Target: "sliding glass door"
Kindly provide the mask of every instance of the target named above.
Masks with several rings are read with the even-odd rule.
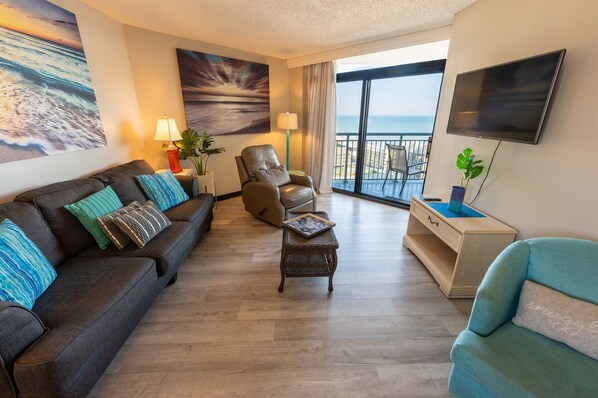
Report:
[[[398,203],[408,204],[412,195],[422,193],[427,163],[445,60],[337,74],[337,137],[334,185],[335,190],[367,196]]]

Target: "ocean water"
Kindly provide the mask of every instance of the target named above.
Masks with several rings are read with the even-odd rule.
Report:
[[[217,102],[201,102],[185,101],[185,112],[188,127],[200,132],[207,130],[209,134],[215,135],[238,134],[261,133],[266,133],[270,132],[270,116],[269,105],[266,103]]]
[[[21,147],[34,146],[39,148],[47,155],[70,151],[100,147],[107,145],[84,53],[75,49],[46,41],[32,36],[0,27],[0,142]]]
[[[433,133],[434,115],[415,115],[411,116],[397,115],[371,115],[368,120],[368,134],[383,133]],[[336,129],[337,133],[357,133],[359,125],[359,115],[338,115]]]

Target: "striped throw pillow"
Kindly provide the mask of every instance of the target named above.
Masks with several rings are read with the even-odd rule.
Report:
[[[128,235],[121,230],[114,221],[114,219],[133,210],[141,207],[140,203],[135,201],[122,208],[97,218],[98,225],[109,239],[119,250],[124,248],[131,240]]]
[[[47,289],[57,276],[55,270],[38,247],[29,239],[21,229],[9,219],[5,219],[0,224],[0,300],[17,303],[31,310],[37,298]]]
[[[158,208],[153,202],[149,201],[138,209],[134,209],[125,214],[119,216],[114,219],[115,224],[136,243],[139,248],[143,248],[150,240],[167,227],[171,225],[170,221]]]
[[[122,203],[111,187],[107,187],[102,190],[87,197],[75,203],[63,206],[64,208],[74,215],[85,228],[94,238],[101,249],[107,248],[111,242],[101,229],[96,219],[100,216],[107,214],[123,207]]]
[[[179,182],[171,171],[167,169],[167,171],[155,174],[145,175],[139,175],[135,177],[149,200],[155,203],[162,212],[189,199],[189,196],[187,195]]]

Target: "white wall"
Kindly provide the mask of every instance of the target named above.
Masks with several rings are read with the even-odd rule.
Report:
[[[446,135],[446,129],[456,74],[566,47],[567,52],[552,106],[539,146],[503,142],[497,153],[490,175],[475,206],[519,230],[519,239],[541,236],[566,236],[598,240],[598,111],[598,3],[594,0],[479,0],[456,16],[451,32],[451,41],[443,84],[428,176],[425,191],[432,194],[449,194],[451,186],[459,183],[459,174],[454,165],[457,153],[469,146],[488,163],[497,141],[493,141]],[[483,177],[471,182],[466,200],[471,200]]]
[[[214,136],[214,147],[225,146],[226,152],[210,157],[208,168],[215,172],[217,195],[240,191],[240,184],[234,156],[240,155],[242,149],[247,146],[268,143],[274,145],[280,158],[284,162],[286,150],[285,133],[275,127],[278,112],[287,112],[290,108],[290,99],[289,88],[290,82],[289,71],[284,60],[269,57],[168,35],[124,25],[124,30],[143,122],[145,157],[154,168],[168,168],[167,156],[161,149],[161,143],[153,141],[157,119],[165,114],[176,119],[177,125],[181,131],[186,128],[186,124],[176,50],[178,48],[208,53],[260,63],[268,64],[270,73],[270,92],[271,132],[264,134],[254,134],[223,136]],[[186,168],[192,168],[190,161],[183,161],[182,166]]]
[[[84,47],[102,121],[108,143],[107,147],[43,157],[0,164],[0,202],[11,200],[17,194],[31,188],[86,175],[114,164],[125,162],[142,156],[143,150],[141,119],[122,28],[120,24],[76,0],[54,0],[52,2],[76,14],[78,24]]]

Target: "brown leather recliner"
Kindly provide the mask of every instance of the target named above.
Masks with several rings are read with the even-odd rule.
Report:
[[[259,145],[244,148],[240,156],[235,157],[242,189],[242,199],[246,210],[259,218],[277,226],[282,226],[286,211],[316,211],[316,197],[311,177],[307,176],[290,175],[280,163],[274,147],[270,145]]]

